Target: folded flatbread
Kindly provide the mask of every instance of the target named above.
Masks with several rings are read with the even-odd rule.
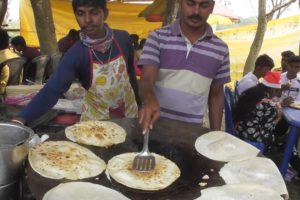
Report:
[[[75,180],[92,177],[96,176],[102,173],[106,166],[105,162],[88,149],[77,144],[72,142],[62,141],[48,141],[35,146],[29,150],[29,162],[34,171],[45,177],[55,179],[59,179],[66,178],[71,180]]]
[[[198,138],[195,143],[195,147],[198,152],[204,156],[208,158],[213,160],[226,162],[233,161],[241,160],[245,160],[258,156],[259,150],[253,146],[233,136],[228,133],[220,131],[214,131],[203,135]]]
[[[102,147],[108,147],[114,144],[124,143],[126,137],[126,133],[124,129],[115,123],[114,122],[106,121],[84,121],[68,127],[65,130],[66,137],[72,141],[84,144],[97,146]]]
[[[240,161],[233,161],[226,164],[221,169],[219,173],[221,177],[222,177],[226,184],[259,184],[271,188],[279,193],[279,194],[284,195],[288,194],[288,192],[284,181],[277,167],[273,162],[273,161],[267,158],[256,157],[248,160]]]
[[[116,191],[101,185],[85,182],[71,182],[67,183],[64,183],[57,186],[48,191],[44,196],[42,200],[129,200],[129,199],[120,193]]]
[[[116,181],[128,187],[141,190],[147,190],[151,191],[164,189],[173,183],[180,175],[180,171],[176,164],[170,160],[158,154],[152,153],[155,157],[156,161],[156,165],[154,170],[147,172],[139,172],[132,169],[133,160],[137,153],[125,153],[116,156],[109,160],[107,166],[107,170],[110,176]]]
[[[246,184],[236,184],[234,185],[226,185],[218,187],[212,187],[207,189],[201,190],[201,196],[194,200],[283,200],[279,193],[269,188],[260,185]]]

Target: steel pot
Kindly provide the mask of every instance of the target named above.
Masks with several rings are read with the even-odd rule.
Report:
[[[0,199],[3,200],[19,200],[17,199],[21,200],[20,195],[20,185],[19,181],[18,181],[2,186],[0,186]]]
[[[0,186],[6,185],[19,180],[20,177],[24,169],[24,163],[28,155],[29,143],[34,134],[33,130],[27,127],[13,123],[0,123],[0,161],[1,159],[0,166]]]

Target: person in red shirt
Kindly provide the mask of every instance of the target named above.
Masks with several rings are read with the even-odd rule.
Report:
[[[30,62],[33,60],[33,59],[41,55],[41,54],[37,49],[32,47],[28,47],[25,40],[22,36],[17,36],[13,38],[12,38],[11,42],[12,48],[13,46],[14,51],[22,57],[24,57],[28,60],[27,61],[24,66],[23,73],[23,83],[25,84],[27,83],[26,79],[31,81],[35,81],[34,79],[36,71],[36,64]]]
[[[68,49],[74,45],[79,39],[79,31],[75,30],[76,29],[71,29],[68,34],[69,35],[67,35],[59,40],[58,42],[58,46],[59,50],[62,54],[66,53]]]

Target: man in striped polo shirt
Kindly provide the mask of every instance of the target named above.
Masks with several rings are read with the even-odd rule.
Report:
[[[143,101],[143,105],[140,110],[139,115],[139,121],[143,128],[144,132],[152,128],[153,123],[161,116],[167,118],[193,123],[203,124],[203,119],[208,103],[209,111],[210,128],[214,130],[220,130],[224,105],[223,84],[230,81],[230,70],[229,53],[228,46],[214,34],[212,28],[207,22],[208,17],[212,13],[214,6],[214,0],[179,0],[179,10],[181,17],[172,24],[154,31],[150,34],[144,47],[143,52],[140,58],[139,65],[143,66],[142,73],[142,77],[140,81],[140,95]]]

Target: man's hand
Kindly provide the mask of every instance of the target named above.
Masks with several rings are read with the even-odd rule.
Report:
[[[154,122],[159,118],[160,114],[160,106],[158,101],[154,94],[147,96],[147,98],[143,103],[139,112],[139,122],[141,125],[143,129],[143,134],[144,134],[150,129],[152,129]]]
[[[151,129],[155,121],[159,118],[160,112],[160,105],[155,95],[154,90],[154,85],[158,72],[158,68],[153,66],[147,65],[143,66],[141,79],[139,84],[140,96],[143,102],[141,107],[139,111],[139,122],[141,125],[143,129],[143,134],[144,134]]]
[[[277,103],[275,104],[277,113],[275,118],[274,123],[276,124],[281,120],[282,116],[282,107],[280,103]]]
[[[288,82],[287,84],[283,84],[281,87],[281,89],[282,91],[289,90],[291,86],[291,83]]]
[[[290,97],[287,97],[280,102],[281,106],[282,107],[286,107],[290,105],[290,104],[294,102],[294,101],[293,97],[289,96]]]
[[[15,118],[11,119],[11,122],[17,123],[23,125],[25,125],[25,120],[23,118],[19,117],[13,117]]]

